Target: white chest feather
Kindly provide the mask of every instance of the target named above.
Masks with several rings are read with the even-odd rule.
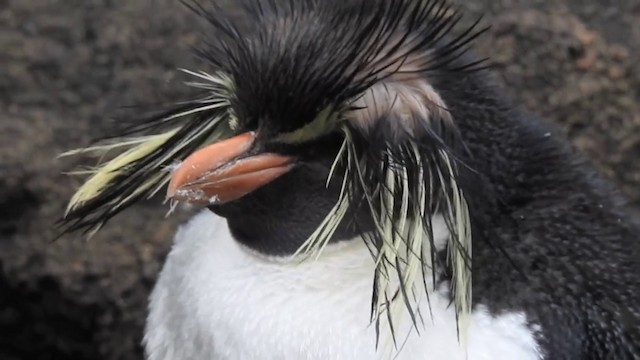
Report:
[[[233,240],[224,221],[205,210],[179,231],[152,295],[145,337],[145,347],[150,360],[203,359],[379,359],[386,358],[383,345],[376,351],[374,326],[370,322],[373,261],[362,240],[329,246],[320,259],[297,264],[284,263],[256,256]],[[426,302],[420,306],[425,321],[418,335],[414,329],[407,338],[409,324],[398,332],[401,342],[407,339],[397,359],[460,359],[479,360],[510,359],[541,359],[533,332],[522,313],[509,313],[494,318],[481,306],[476,306],[471,316],[466,350],[458,344],[454,308],[441,292],[430,294],[431,310]]]

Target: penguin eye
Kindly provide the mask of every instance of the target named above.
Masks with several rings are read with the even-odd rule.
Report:
[[[281,134],[276,137],[276,141],[287,144],[299,144],[327,135],[337,129],[341,119],[340,112],[336,110],[334,106],[329,106],[318,113],[314,120],[295,130],[287,133]]]

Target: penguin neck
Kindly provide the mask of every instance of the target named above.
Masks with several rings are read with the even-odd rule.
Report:
[[[233,239],[242,245],[242,247],[255,254],[272,259],[281,259],[288,258],[296,253],[299,249],[301,244],[305,242],[316,228],[310,223],[304,223],[293,218],[280,218],[276,219],[255,214],[251,216],[226,218],[227,226]],[[346,224],[339,226],[330,242],[327,249],[340,248],[354,242],[365,243],[366,234],[373,231],[373,223],[367,223],[363,226],[359,225],[358,227]],[[424,236],[433,236],[430,242],[434,245],[439,257],[444,258],[444,254],[451,235],[444,218],[441,214],[434,214],[431,218],[432,229],[430,234],[424,234]]]

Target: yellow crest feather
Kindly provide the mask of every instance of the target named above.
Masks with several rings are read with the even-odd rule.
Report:
[[[100,151],[107,151],[114,148],[136,144],[138,145],[128,150],[94,170],[89,170],[93,175],[80,187],[72,197],[68,205],[66,212],[70,211],[96,196],[115,178],[129,165],[153,152],[157,149],[176,133],[176,129],[164,133],[156,135],[142,137],[126,140],[120,143],[96,146],[88,148],[75,150],[68,152],[62,155],[71,155],[85,152]]]

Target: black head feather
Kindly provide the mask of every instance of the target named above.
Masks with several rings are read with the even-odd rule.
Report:
[[[443,1],[414,1],[410,0],[390,1],[300,1],[292,2],[243,0],[243,4],[251,16],[246,27],[233,22],[224,10],[207,11],[203,6],[192,5],[193,9],[208,20],[217,29],[214,33],[226,35],[207,42],[211,46],[197,51],[202,58],[234,79],[234,97],[232,105],[247,128],[262,126],[281,132],[292,131],[313,120],[319,112],[330,106],[348,107],[369,88],[390,78],[404,76],[405,81],[415,78],[476,70],[482,65],[481,61],[461,60],[471,41],[486,29],[476,30],[477,22],[456,37],[447,36],[453,27],[462,17]]]

